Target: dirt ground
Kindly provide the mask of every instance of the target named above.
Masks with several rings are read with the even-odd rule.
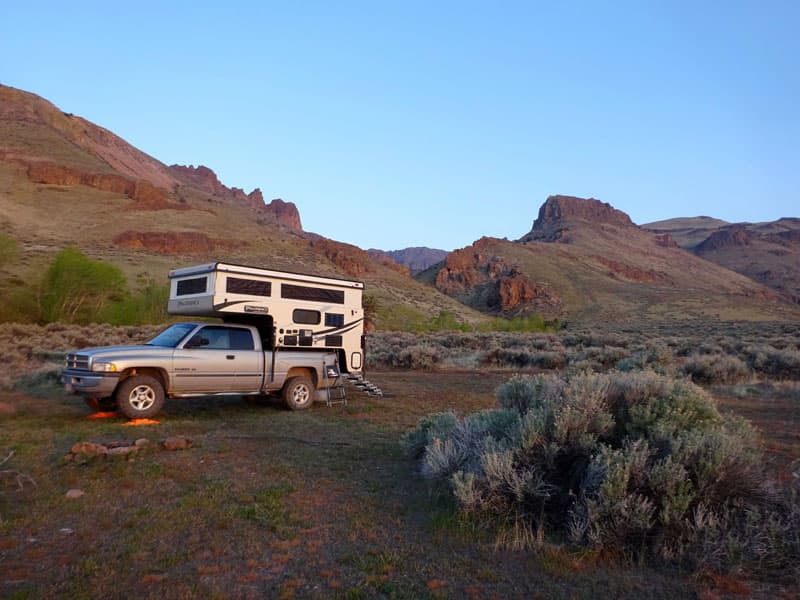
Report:
[[[388,393],[385,398],[371,398],[352,390],[346,406],[317,404],[311,410],[293,413],[274,403],[251,405],[236,397],[169,401],[156,424],[132,426],[118,415],[96,420],[80,399],[63,395],[57,387],[34,394],[0,391],[0,461],[14,452],[0,468],[7,471],[0,483],[0,598],[589,598],[602,596],[620,598],[726,597],[736,595],[793,595],[798,589],[769,588],[712,574],[697,575],[621,563],[551,544],[539,554],[496,550],[491,533],[460,520],[446,496],[416,473],[414,463],[403,457],[397,440],[420,416],[453,408],[463,413],[496,406],[493,390],[510,376],[510,372],[387,372],[370,372],[370,378]],[[778,469],[800,457],[797,400],[772,388],[737,396],[729,389],[719,394],[723,406],[753,419],[764,432]],[[129,456],[64,458],[76,442],[130,442],[144,438],[150,443]],[[191,439],[191,448],[165,451],[159,442],[175,435]]]

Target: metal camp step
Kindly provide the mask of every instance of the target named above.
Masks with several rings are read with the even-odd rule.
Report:
[[[383,397],[384,394],[380,388],[366,379],[360,374],[351,374],[346,377],[348,382],[361,391],[372,397]]]

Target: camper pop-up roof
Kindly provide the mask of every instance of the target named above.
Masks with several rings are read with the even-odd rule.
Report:
[[[217,262],[172,270],[169,274],[170,284],[169,313],[179,315],[211,316],[257,324],[274,349],[281,348],[339,350],[341,362],[347,372],[361,371],[363,367],[363,350],[362,343],[364,316],[362,302],[363,282],[316,276]]]

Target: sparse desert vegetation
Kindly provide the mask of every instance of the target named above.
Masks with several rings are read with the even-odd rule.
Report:
[[[734,589],[765,596],[797,592],[800,371],[793,367],[800,352],[800,327],[795,324],[707,324],[573,330],[546,333],[474,332],[372,332],[368,337],[369,376],[389,394],[382,400],[351,392],[349,405],[290,414],[275,404],[253,407],[235,399],[168,401],[160,424],[129,429],[121,418],[97,420],[79,398],[65,396],[57,380],[63,352],[71,348],[144,341],[160,327],[0,324],[0,344],[8,365],[1,382],[2,458],[15,453],[3,467],[30,478],[21,489],[6,480],[0,493],[0,550],[3,593],[23,597],[58,594],[114,597],[115,590],[168,597],[197,594],[208,596],[386,597],[589,596],[608,590],[617,597],[673,597],[680,594],[724,594]],[[77,441],[132,441],[144,437],[152,442],[132,459],[92,458],[65,463],[62,458]],[[195,445],[185,452],[163,452],[157,442],[172,435],[191,437]],[[129,566],[123,585],[99,565],[112,560]],[[87,493],[77,500],[64,497],[73,487]],[[43,570],[32,571],[26,558],[34,554]],[[78,534],[83,550],[73,549]]]
[[[742,570],[765,577],[784,577],[794,582],[800,575],[800,484],[795,473],[787,489],[777,490],[766,471],[757,433],[743,418],[721,415],[710,395],[692,382],[649,372],[600,374],[584,372],[567,377],[548,375],[514,377],[496,390],[500,408],[459,416],[450,411],[425,417],[402,440],[408,456],[419,460],[422,474],[441,483],[455,498],[462,512],[479,525],[497,530],[498,544],[515,549],[533,549],[557,539],[567,539],[597,552],[639,560],[654,557],[695,570],[701,567],[722,571]]]

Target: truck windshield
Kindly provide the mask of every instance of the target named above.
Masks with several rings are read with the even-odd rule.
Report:
[[[157,335],[145,344],[150,345],[168,347],[176,347],[180,341],[196,327],[196,324],[190,323],[179,323],[171,326]]]

